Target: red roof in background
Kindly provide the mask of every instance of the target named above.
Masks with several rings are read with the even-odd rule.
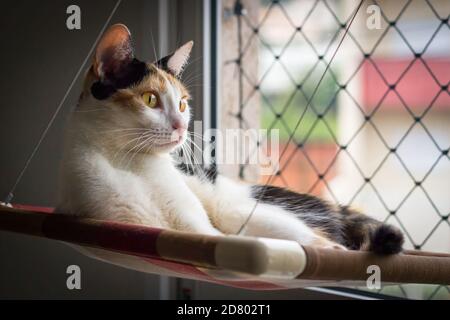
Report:
[[[383,74],[386,81],[390,84],[394,84],[410,64],[413,59],[402,59],[388,58],[390,59],[372,58],[375,65],[369,61],[365,61],[362,70],[362,80],[363,84],[362,88],[363,106],[367,109],[373,109],[379,102],[388,89],[388,87],[379,73]],[[440,85],[435,81],[425,65],[419,58],[414,63],[396,86],[395,89],[409,107],[414,110],[427,108],[441,89]],[[450,83],[450,58],[432,58],[430,59],[424,59],[428,67],[440,84],[447,85]],[[450,96],[447,87],[447,92],[442,92],[433,104],[433,110],[438,109],[450,109]],[[385,98],[382,105],[391,108],[403,108],[401,101],[395,93],[391,91]]]

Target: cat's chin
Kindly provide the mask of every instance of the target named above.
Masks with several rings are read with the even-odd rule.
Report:
[[[155,146],[154,150],[159,153],[170,153],[182,146],[181,145],[186,141],[183,138],[176,141],[172,141],[167,143],[159,144],[156,146]]]

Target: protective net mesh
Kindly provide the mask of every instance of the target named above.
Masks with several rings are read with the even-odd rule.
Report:
[[[317,84],[360,1],[331,1],[319,0],[261,1],[257,7],[245,1],[236,1],[228,19],[236,19],[237,31],[235,40],[237,44],[236,60],[226,62],[236,64],[239,102],[234,116],[242,129],[254,126],[254,112],[245,112],[249,105],[259,104],[259,127],[279,130],[281,155],[278,171],[272,176],[261,176],[261,182],[287,187],[296,191],[316,194],[335,202],[356,207],[370,215],[399,227],[406,236],[406,248],[450,252],[450,153],[450,27],[449,23],[450,3],[444,0],[440,1],[364,1],[339,50],[309,106],[305,109]],[[449,297],[449,287],[417,288],[425,298]],[[246,179],[248,164],[240,164],[239,176]],[[395,289],[388,288],[406,296],[411,289],[400,286]],[[304,112],[304,117],[296,130],[297,121]],[[252,62],[259,64],[257,73]]]

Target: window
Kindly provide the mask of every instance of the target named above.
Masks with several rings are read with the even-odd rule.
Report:
[[[450,187],[450,129],[450,97],[448,85],[450,80],[450,28],[448,20],[450,5],[447,1],[365,1],[358,13],[334,59],[330,61],[360,1],[293,0],[289,1],[223,1],[224,12],[222,50],[222,127],[279,129],[280,133],[280,170],[272,176],[262,176],[255,166],[243,164],[227,173],[249,181],[268,182],[300,192],[313,193],[334,202],[353,206],[378,219],[396,225],[405,233],[407,249],[450,252],[450,199],[447,194]],[[394,290],[407,295],[414,292],[425,297],[448,295],[448,288],[408,288],[404,286]],[[373,13],[367,8],[372,5],[379,7],[379,28],[369,28],[366,21]],[[324,77],[316,93],[315,88],[324,72]],[[392,287],[384,290],[392,293]],[[300,126],[296,127],[301,116]]]

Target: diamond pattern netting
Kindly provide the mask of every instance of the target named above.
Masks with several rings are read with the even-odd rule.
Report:
[[[408,0],[392,2],[367,0],[346,36],[345,46],[327,70],[332,53],[346,28],[358,3],[352,2],[344,7],[340,1],[313,0],[309,1],[261,1],[257,19],[252,19],[246,12],[245,1],[236,1],[234,11],[237,27],[238,50],[236,59],[227,63],[236,63],[239,79],[239,110],[235,115],[241,129],[249,127],[244,109],[258,96],[262,111],[261,127],[280,130],[282,155],[279,170],[271,177],[262,177],[261,181],[327,197],[332,201],[359,207],[380,219],[396,225],[405,233],[408,248],[450,251],[450,202],[445,193],[450,187],[450,94],[449,90],[450,72],[450,45],[446,39],[450,39],[450,6],[443,1],[418,1]],[[368,6],[378,7],[381,27],[373,32],[367,30]],[[253,45],[259,50],[259,75],[253,75],[245,66]],[[322,85],[306,110],[306,106],[319,77],[326,69],[326,75]],[[430,299],[443,292],[450,293],[449,289],[445,287],[431,290]],[[247,165],[240,164],[240,178],[245,178]],[[295,121],[304,112],[305,116],[298,128],[293,125]]]

